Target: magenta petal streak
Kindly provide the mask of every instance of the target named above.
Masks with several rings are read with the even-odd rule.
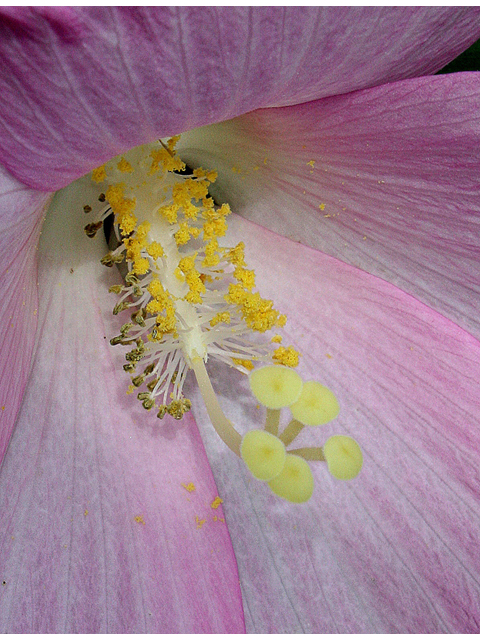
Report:
[[[81,200],[62,202],[57,194],[55,234],[49,221],[44,227],[39,272],[40,308],[36,355],[18,421],[0,474],[0,601],[0,628],[2,632],[46,633],[153,632],[227,633],[244,631],[244,624],[236,564],[221,507],[215,510],[210,505],[218,494],[194,419],[160,421],[144,411],[134,397],[126,395],[128,378],[122,370],[122,354],[110,346],[108,338],[118,331],[118,320],[110,312],[116,296],[107,293],[108,286],[118,281],[119,275],[98,265],[102,252],[101,237],[89,242],[78,223],[77,208],[81,211]],[[190,494],[183,485],[194,482],[196,490]]]
[[[315,467],[316,488],[311,503],[299,506],[287,504],[272,496],[262,484],[251,479],[240,463],[223,455],[222,448],[204,427],[207,449],[217,482],[222,489],[242,583],[247,628],[250,632],[389,633],[480,632],[480,557],[478,550],[480,524],[478,459],[480,455],[480,343],[450,321],[389,284],[327,256],[258,228],[239,217],[230,223],[233,241],[248,238],[247,259],[257,272],[259,289],[288,315],[286,344],[294,343],[303,355],[300,370],[305,379],[318,379],[336,392],[341,406],[340,417],[324,427],[304,429],[298,446],[321,443],[332,434],[345,433],[357,439],[365,453],[364,467],[356,481],[344,482],[333,480],[321,464]],[[235,397],[219,373],[212,381],[222,393],[221,401],[236,424],[259,424],[262,412],[246,402],[235,407]],[[235,387],[235,396],[246,392],[240,381]],[[205,416],[196,412],[197,423],[206,424]]]
[[[126,149],[165,136],[233,117],[263,107],[289,105],[436,71],[475,41],[480,35],[479,8],[283,7],[163,7],[131,8],[63,7],[31,8],[2,8],[0,27],[0,56],[4,62],[0,69],[0,162],[25,184],[43,190],[55,191]]]
[[[2,328],[0,340],[0,463],[6,449],[14,423],[22,398],[30,367],[37,323],[37,305],[36,247],[40,230],[42,211],[49,199],[49,194],[32,191],[18,182],[4,170],[0,168],[0,278],[2,293],[2,302],[0,306],[0,321]]]

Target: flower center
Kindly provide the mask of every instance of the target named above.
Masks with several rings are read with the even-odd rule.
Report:
[[[110,288],[120,297],[112,312],[118,314],[129,308],[131,316],[110,343],[132,346],[127,353],[124,368],[131,376],[130,393],[138,387],[137,397],[147,411],[155,410],[159,419],[168,414],[179,420],[191,407],[191,401],[184,396],[183,389],[188,370],[193,370],[213,426],[230,449],[242,458],[256,477],[267,482],[274,493],[294,502],[303,502],[311,496],[313,481],[306,459],[327,460],[322,453],[299,450],[293,455],[285,450],[312,415],[333,418],[339,412],[323,407],[322,403],[335,398],[329,390],[316,383],[324,392],[320,399],[311,391],[305,395],[305,408],[278,439],[278,415],[280,408],[298,403],[302,389],[309,386],[291,369],[297,366],[299,355],[292,346],[281,346],[281,335],[266,336],[284,325],[287,319],[255,290],[255,274],[246,265],[243,242],[231,247],[219,244],[227,231],[228,204],[217,206],[209,195],[209,187],[217,178],[216,172],[197,168],[190,173],[175,152],[177,137],[167,141],[139,147],[93,171],[92,180],[104,186],[92,222],[84,228],[91,238],[113,212],[116,244],[101,261],[106,266],[126,264],[124,283]],[[243,439],[223,413],[204,365],[212,357],[250,376],[252,392],[267,409],[266,430],[249,432]],[[344,444],[329,449],[344,457],[348,446]],[[256,362],[271,365],[254,370]],[[83,210],[91,213],[92,207],[88,204]],[[328,468],[343,467],[341,462]]]

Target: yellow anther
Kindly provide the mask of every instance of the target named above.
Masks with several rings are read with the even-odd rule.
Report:
[[[272,343],[281,343],[283,338],[279,335],[275,335],[271,340]]]
[[[260,332],[264,332],[271,329],[277,323],[279,316],[278,312],[273,307],[273,301],[262,299],[258,292],[252,293],[244,290],[244,297],[242,301],[242,308],[241,310],[242,316],[248,326],[252,329]],[[225,298],[229,301],[227,297],[230,293],[230,287],[229,292]]]
[[[226,232],[228,227],[223,217],[219,219],[206,221],[203,226],[203,234],[204,240],[210,240],[210,239],[224,236]]]
[[[185,164],[176,156],[172,156],[166,149],[162,148],[151,152],[152,161],[149,173],[150,175],[158,171],[161,163],[163,171],[183,171],[185,168]]]
[[[122,183],[109,186],[105,195],[113,210],[117,215],[126,214],[131,214],[135,210],[136,204],[136,199],[125,198],[123,194],[125,185]]]
[[[254,395],[261,404],[271,409],[279,409],[290,405],[296,401],[300,395],[303,384],[301,377],[296,372],[289,368],[276,365],[268,365],[252,372],[249,377],[250,387]]]
[[[336,418],[340,410],[338,402],[334,394],[326,387],[315,381],[308,381],[303,384],[302,391],[297,401],[289,407],[294,418],[303,424],[313,426],[325,424]]]
[[[210,267],[215,266],[219,263],[220,259],[218,254],[219,250],[219,245],[217,239],[213,239],[205,245],[204,251],[205,253],[205,258],[202,263],[202,266],[206,267]]]
[[[268,482],[270,489],[277,495],[293,503],[303,503],[308,501],[312,497],[314,486],[314,479],[308,463],[301,457],[291,454],[287,454],[284,467],[281,473],[276,477]]]
[[[291,346],[285,348],[281,346],[275,349],[272,357],[273,361],[277,364],[281,364],[293,368],[298,366],[299,360],[299,353]]]
[[[163,286],[158,278],[154,278],[149,284],[147,288],[148,292],[155,298],[165,294],[165,290],[164,290]]]
[[[245,266],[245,259],[244,252],[245,246],[243,242],[240,242],[233,248],[229,250],[226,254],[226,260],[235,266],[239,267],[240,266]]]
[[[154,299],[149,301],[146,307],[147,312],[154,315],[160,313],[165,310],[165,306],[164,302],[156,299]]]
[[[230,324],[231,320],[231,318],[230,313],[226,312],[220,312],[214,316],[210,321],[210,326],[214,327],[215,326],[220,323]]]
[[[251,371],[254,369],[254,365],[252,361],[244,359],[232,358],[232,360],[234,363],[243,367],[249,371]]]
[[[97,183],[103,182],[106,178],[107,176],[105,168],[105,164],[92,171],[92,180]]]
[[[119,162],[118,161],[117,167],[120,172],[127,173],[131,173],[133,170],[131,164],[126,160],[122,157]]]
[[[133,272],[138,275],[142,275],[146,274],[149,270],[150,266],[148,259],[144,258],[139,258],[134,261],[133,266]]]
[[[166,205],[159,208],[159,214],[167,220],[171,224],[177,223],[179,206],[175,204]]]
[[[224,296],[226,301],[233,304],[242,304],[246,298],[248,294],[240,284],[229,284],[228,294]]]
[[[169,151],[173,153],[175,151],[176,145],[180,139],[182,137],[179,135],[175,135],[168,139],[167,144]]]
[[[189,202],[184,202],[182,205],[183,211],[186,219],[193,220],[193,221],[197,219],[198,215],[198,207],[196,207],[193,203]]]
[[[237,267],[234,272],[233,275],[238,281],[240,283],[247,289],[251,291],[255,285],[255,274],[253,270],[249,270],[239,267]]]
[[[185,274],[194,269],[195,269],[195,262],[197,254],[197,253],[194,254],[190,256],[187,256],[181,259],[178,264],[179,269]]]
[[[136,230],[136,237],[140,242],[144,243],[148,234],[150,230],[151,226],[150,222],[146,221],[145,221],[138,225],[138,226]]]
[[[363,464],[363,456],[360,448],[357,442],[351,437],[339,435],[336,435],[329,438],[323,446],[323,450],[324,454],[330,474],[336,478],[342,480],[349,480],[355,478],[359,473]]]
[[[254,430],[249,432],[243,437],[240,450],[241,456],[250,471],[254,477],[260,480],[265,481],[271,480],[280,474],[284,466],[286,455],[285,447],[279,438],[263,430]]]
[[[137,222],[137,218],[133,214],[127,213],[119,216],[118,219],[118,224],[124,235],[128,235],[134,231]]]
[[[146,248],[147,252],[153,259],[157,259],[163,256],[164,252],[163,248],[160,243],[156,242],[158,241],[154,241],[149,244],[148,244]]]

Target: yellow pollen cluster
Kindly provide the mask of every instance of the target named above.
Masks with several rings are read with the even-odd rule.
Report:
[[[294,368],[298,366],[299,362],[299,354],[292,346],[286,347],[281,346],[274,350],[272,360],[273,358],[274,363],[283,365]]]

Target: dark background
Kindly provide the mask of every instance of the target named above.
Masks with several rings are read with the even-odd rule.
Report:
[[[464,71],[475,71],[480,70],[480,40],[479,40],[454,60],[437,73],[441,74]]]

